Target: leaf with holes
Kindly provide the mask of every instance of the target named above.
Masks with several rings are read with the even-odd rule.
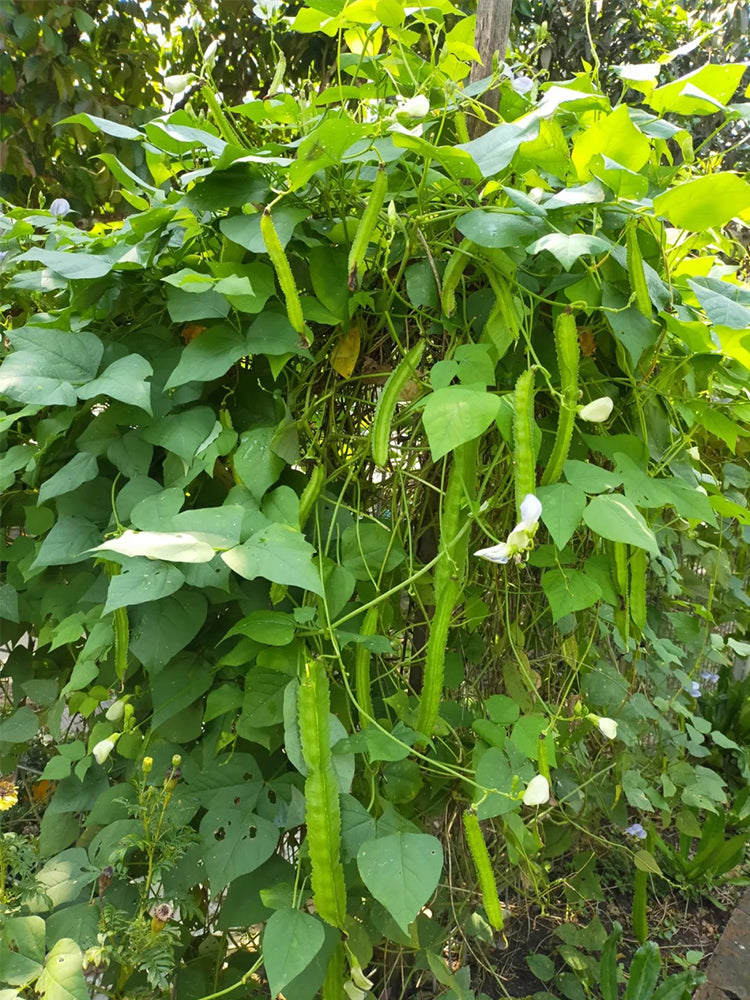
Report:
[[[200,832],[203,862],[214,894],[219,893],[238,877],[253,871],[266,861],[273,853],[277,844],[279,832],[274,824],[239,805],[209,811],[200,823]]]

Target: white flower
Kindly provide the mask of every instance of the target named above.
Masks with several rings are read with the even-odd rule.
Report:
[[[537,524],[542,512],[542,504],[534,494],[527,494],[521,504],[520,509],[522,520],[522,525],[527,529],[529,529]]]
[[[550,793],[549,781],[542,775],[536,775],[528,784],[522,798],[524,804],[530,806],[535,806],[543,804],[549,801]]]
[[[597,725],[600,731],[607,739],[614,740],[617,736],[617,722],[611,718],[605,717],[600,717],[597,722]]]
[[[115,747],[116,743],[119,738],[120,734],[118,733],[102,740],[95,745],[91,751],[97,763],[102,764],[106,761]]]
[[[698,447],[694,446],[686,450],[687,454],[692,460],[696,462],[700,461],[700,453]]]
[[[56,217],[63,217],[69,213],[71,209],[69,202],[63,198],[58,198],[53,200],[49,208],[51,214]]]
[[[513,553],[511,547],[507,542],[503,542],[491,547],[481,549],[475,552],[474,555],[496,563],[504,564],[508,563]]]
[[[344,990],[346,993],[349,1000],[364,1000],[367,995],[367,991],[357,988],[351,980],[347,980],[344,984]]]
[[[507,541],[507,545],[512,549],[514,553],[524,551],[528,548],[531,538],[530,534],[523,522],[520,522],[508,536]]]
[[[430,112],[430,104],[428,98],[421,94],[408,99],[400,99],[399,104],[396,109],[396,114],[416,118],[423,118]]]
[[[591,422],[602,422],[608,419],[613,410],[614,404],[610,397],[601,397],[578,409],[578,416],[582,419]]]

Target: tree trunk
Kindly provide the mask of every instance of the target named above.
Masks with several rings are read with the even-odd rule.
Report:
[[[491,74],[494,53],[498,53],[500,60],[504,59],[509,37],[513,0],[478,0],[475,36],[475,46],[481,58],[481,63],[473,63],[470,76],[470,82],[482,79]],[[496,112],[499,102],[499,92],[495,89],[483,95],[482,101]],[[475,136],[485,130],[486,125],[477,118],[470,122],[470,132]]]

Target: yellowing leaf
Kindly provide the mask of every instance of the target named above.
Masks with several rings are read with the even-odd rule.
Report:
[[[342,335],[332,353],[330,363],[334,370],[344,378],[350,378],[359,356],[360,348],[360,332],[358,322],[355,320],[346,334]]]

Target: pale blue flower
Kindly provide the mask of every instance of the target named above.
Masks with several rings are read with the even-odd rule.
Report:
[[[701,697],[701,690],[700,686],[697,682],[693,681],[691,683],[691,689],[690,693],[693,698],[697,698]]]
[[[714,684],[718,682],[719,678],[719,674],[714,672],[708,671],[702,671],[700,675],[702,680],[710,684]]]
[[[66,216],[70,212],[71,207],[68,201],[63,198],[56,198],[50,205],[49,210],[52,215],[59,218]]]
[[[625,833],[641,840],[647,838],[647,833],[643,826],[639,823],[636,823],[626,828]]]

